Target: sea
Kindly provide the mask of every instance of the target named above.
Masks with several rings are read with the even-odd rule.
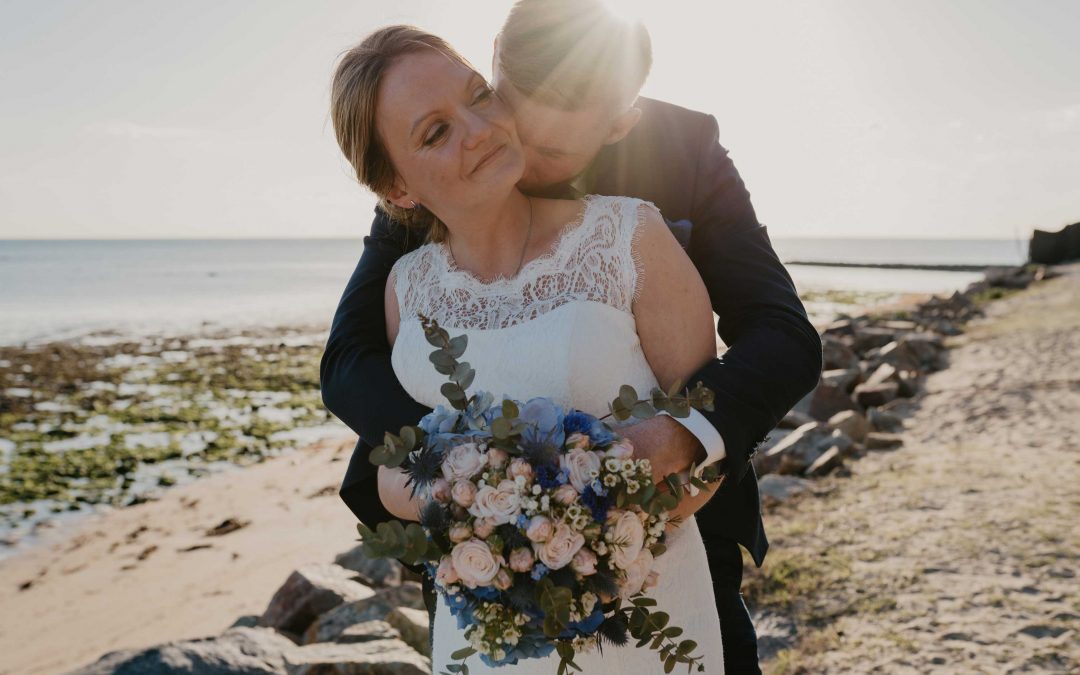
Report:
[[[302,325],[327,328],[341,294],[364,248],[361,238],[292,240],[0,240],[0,344],[12,345],[77,338],[100,331],[129,335],[172,334]],[[783,261],[933,265],[1016,265],[1026,260],[1026,242],[1007,240],[776,239],[773,245]],[[904,294],[951,293],[981,278],[981,273],[934,270],[906,270],[798,265],[787,266],[812,315],[831,310],[833,303],[813,304],[830,293],[850,292],[880,299]]]

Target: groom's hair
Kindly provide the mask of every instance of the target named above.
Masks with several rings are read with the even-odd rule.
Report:
[[[643,23],[623,20],[599,0],[519,0],[512,8],[499,34],[496,58],[501,74],[521,93],[529,98],[565,110],[577,110],[598,102],[621,108],[633,103],[651,68],[652,54],[650,37]]]

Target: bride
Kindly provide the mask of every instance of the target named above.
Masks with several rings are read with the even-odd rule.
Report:
[[[642,392],[684,381],[715,355],[711,307],[703,282],[653,205],[629,197],[588,196],[580,200],[539,199],[522,194],[516,187],[526,166],[512,116],[482,77],[443,40],[414,28],[394,25],[375,32],[343,57],[333,81],[333,120],[340,145],[360,181],[378,195],[390,216],[426,237],[426,244],[397,260],[386,286],[386,323],[395,374],[412,397],[430,407],[444,401],[439,389],[444,380],[431,366],[418,312],[430,316],[453,335],[468,335],[467,359],[477,373],[472,388],[520,399],[547,395],[559,404],[602,416],[621,384],[630,384]],[[668,534],[667,553],[657,558],[658,585],[649,593],[689,639],[696,640],[707,673],[723,672],[720,628],[705,551],[695,519],[688,517]],[[657,654],[631,644],[575,657],[588,674],[614,668],[622,675],[651,675],[660,671]],[[434,617],[432,665],[439,669],[452,662],[449,655],[467,643],[441,596]],[[389,512],[402,519],[417,520],[418,508],[399,470],[379,467],[379,496]],[[553,673],[559,656],[521,661],[514,673]],[[470,673],[494,672],[470,659]]]

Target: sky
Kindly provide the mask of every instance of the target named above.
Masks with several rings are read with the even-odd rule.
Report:
[[[653,38],[654,66],[642,94],[711,113],[772,237],[1027,238],[1032,228],[1056,229],[1080,217],[1080,1],[880,0],[713,2],[619,0],[618,7],[641,16]],[[334,141],[328,113],[329,85],[337,56],[370,31],[389,23],[413,23],[448,39],[486,75],[490,73],[491,43],[511,3],[491,0],[434,0],[273,2],[250,0],[5,0],[0,3],[0,238],[55,238],[359,237],[367,232],[375,199],[357,184]]]

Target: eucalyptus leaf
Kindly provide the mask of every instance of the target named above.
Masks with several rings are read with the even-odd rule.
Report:
[[[453,358],[460,358],[464,353],[466,349],[468,340],[466,335],[461,335],[450,339],[447,349],[448,349]]]
[[[655,409],[649,402],[641,401],[632,406],[631,412],[634,417],[644,420],[653,418],[657,414]]]
[[[619,390],[619,399],[627,409],[632,409],[639,399],[636,391],[631,385],[622,385]]]

